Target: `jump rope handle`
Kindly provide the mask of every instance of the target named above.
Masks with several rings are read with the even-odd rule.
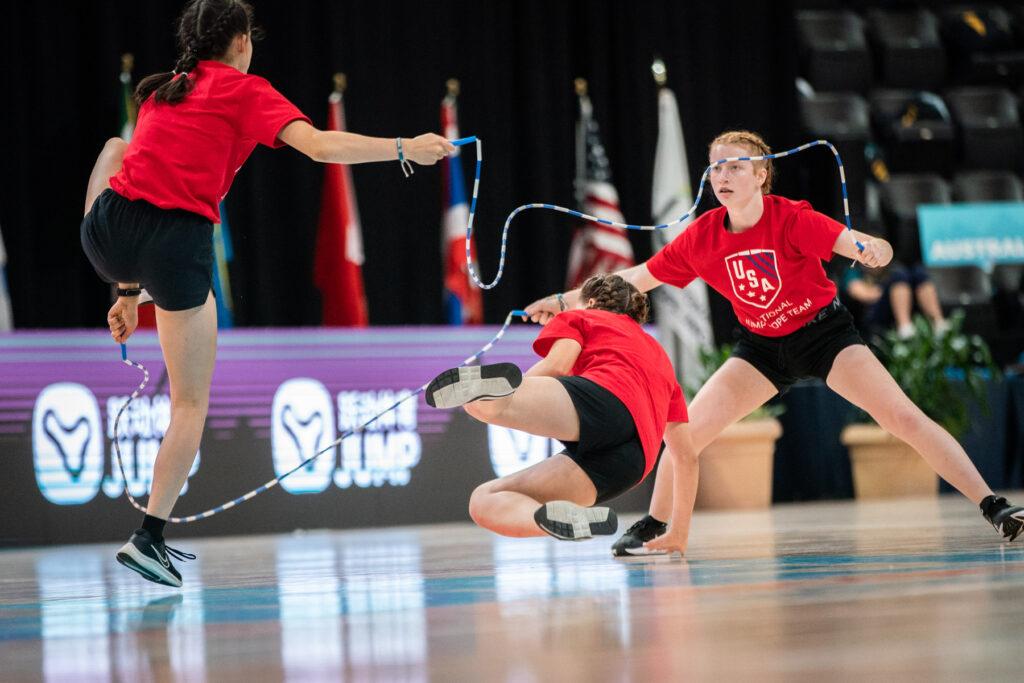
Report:
[[[462,146],[473,143],[477,141],[477,136],[470,136],[462,138],[450,140],[449,141],[451,144],[457,147]]]
[[[125,343],[121,343],[120,345],[122,362],[123,361],[127,361],[127,348]]]

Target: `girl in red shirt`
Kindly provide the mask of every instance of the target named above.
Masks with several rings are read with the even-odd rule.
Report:
[[[442,373],[426,387],[426,400],[432,407],[449,408],[464,405],[466,412],[481,421],[563,441],[566,450],[519,472],[481,484],[471,495],[469,510],[474,522],[501,535],[521,537],[549,534],[563,540],[579,540],[597,534],[612,534],[618,525],[610,507],[590,507],[619,495],[644,479],[656,463],[663,436],[675,452],[692,452],[684,400],[669,360],[661,346],[639,326],[648,315],[648,297],[617,275],[591,277],[583,286],[575,309],[566,311],[540,332],[533,349],[543,358],[523,376],[511,363],[456,368]]]
[[[893,256],[887,241],[844,229],[843,225],[811,209],[809,204],[771,195],[772,162],[734,161],[711,168],[711,187],[722,206],[704,214],[647,262],[618,273],[644,293],[664,283],[683,287],[699,276],[729,300],[743,329],[732,357],[703,385],[690,406],[694,452],[699,453],[724,429],[803,377],[818,377],[839,394],[868,413],[884,429],[912,446],[940,476],[980,507],[985,518],[1010,541],[1024,530],[1024,509],[995,497],[959,443],[911,402],[857,334],[850,315],[836,300],[836,286],[827,278],[820,262],[837,253],[869,267],[886,266]],[[695,459],[672,452],[672,458],[662,458],[649,513],[612,547],[616,555],[663,551],[685,551],[689,523],[698,468]],[[761,137],[746,131],[731,131],[718,136],[709,147],[709,162],[725,158],[771,154]],[[547,323],[559,313],[558,296],[538,300],[526,309],[535,322]],[[580,299],[578,290],[563,295],[570,304]],[[855,239],[865,246],[860,252]]]
[[[216,345],[216,309],[212,294],[212,222],[219,221],[218,208],[236,173],[258,143],[273,147],[290,145],[318,162],[350,164],[406,158],[420,164],[433,164],[454,149],[445,139],[430,133],[410,140],[373,138],[348,133],[316,130],[307,117],[262,78],[247,74],[258,32],[253,26],[251,6],[241,0],[192,0],[180,16],[177,35],[181,53],[173,72],[149,76],[139,84],[135,97],[141,108],[132,141],[110,140],[98,158],[89,181],[81,233],[83,248],[100,276],[118,286],[118,297],[107,316],[114,341],[124,343],[136,328],[139,291],[144,286],[155,302],[160,343],[170,381],[171,419],[155,463],[147,514],[141,527],[117,553],[118,560],[151,581],[180,587],[182,578],[168,557],[162,531],[196,456],[206,416]],[[176,557],[189,557],[170,549]]]

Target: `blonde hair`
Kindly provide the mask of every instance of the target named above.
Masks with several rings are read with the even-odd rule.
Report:
[[[722,132],[710,143],[708,148],[709,152],[715,145],[735,145],[744,147],[751,152],[750,156],[759,156],[771,154],[771,149],[758,133],[744,130],[735,130]],[[772,159],[752,162],[755,168],[764,168],[766,172],[766,178],[761,188],[762,194],[770,193],[775,174]]]

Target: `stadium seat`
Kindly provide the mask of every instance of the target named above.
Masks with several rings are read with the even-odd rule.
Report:
[[[923,173],[932,172],[947,175],[953,171],[956,151],[952,118],[945,104],[939,96],[931,92],[900,89],[874,90],[870,96],[871,119],[878,141],[884,146],[886,163],[891,171],[906,173]]]
[[[881,203],[883,218],[886,224],[886,230],[894,249],[896,259],[908,265],[922,262],[917,216],[917,205],[927,203],[950,203],[951,197],[948,183],[936,174],[893,174],[888,182],[881,185]]]
[[[864,20],[851,11],[802,11],[797,14],[797,21],[802,73],[815,89],[822,91],[855,91],[864,92],[870,87],[872,80],[872,67],[871,58],[864,32]]]
[[[889,87],[906,88],[933,89],[943,84],[946,74],[946,60],[945,51],[940,39],[937,19],[933,14],[923,9],[909,10],[891,10],[873,9],[868,12],[868,36],[874,48],[876,61],[881,83]]]
[[[1012,84],[1024,81],[1024,51],[1016,44],[1011,16],[1003,7],[986,4],[966,4],[943,9],[940,14],[940,30],[949,54],[949,61],[952,78],[961,83],[984,84]]]
[[[956,306],[987,305],[991,298],[991,288],[988,276],[981,268],[974,266],[960,266],[956,267],[935,267],[927,269],[935,286],[940,302],[943,306]]]
[[[865,184],[868,172],[864,149],[871,137],[869,109],[866,101],[856,93],[818,93],[800,100],[801,123],[806,136],[830,141],[835,145],[844,163],[851,213],[858,224],[863,220]],[[800,172],[805,180],[809,195],[816,198],[816,209],[834,217],[842,215],[842,197],[838,189],[838,172],[833,157],[824,151],[810,153],[800,165]]]
[[[953,201],[962,202],[1024,201],[1024,183],[1014,174],[1004,171],[967,171],[956,174],[952,184]]]
[[[1024,151],[1024,139],[1016,100],[1011,92],[1003,88],[983,87],[964,87],[949,90],[946,94],[946,100],[958,129],[961,158],[965,167],[975,169],[1016,170],[1022,166],[1021,156]]]

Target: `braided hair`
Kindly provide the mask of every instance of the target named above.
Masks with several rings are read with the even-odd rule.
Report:
[[[189,76],[200,60],[216,59],[225,55],[235,37],[241,34],[249,35],[251,40],[258,40],[262,35],[260,30],[253,26],[253,9],[245,0],[191,0],[186,6],[178,22],[177,37],[179,55],[172,72],[154,74],[142,80],[137,87],[134,95],[137,105],[141,105],[153,93],[157,102],[178,103],[194,88],[194,80]]]
[[[588,307],[628,315],[638,323],[647,322],[650,310],[649,297],[617,274],[591,276],[583,285],[580,296],[582,301],[594,300],[594,304]]]

